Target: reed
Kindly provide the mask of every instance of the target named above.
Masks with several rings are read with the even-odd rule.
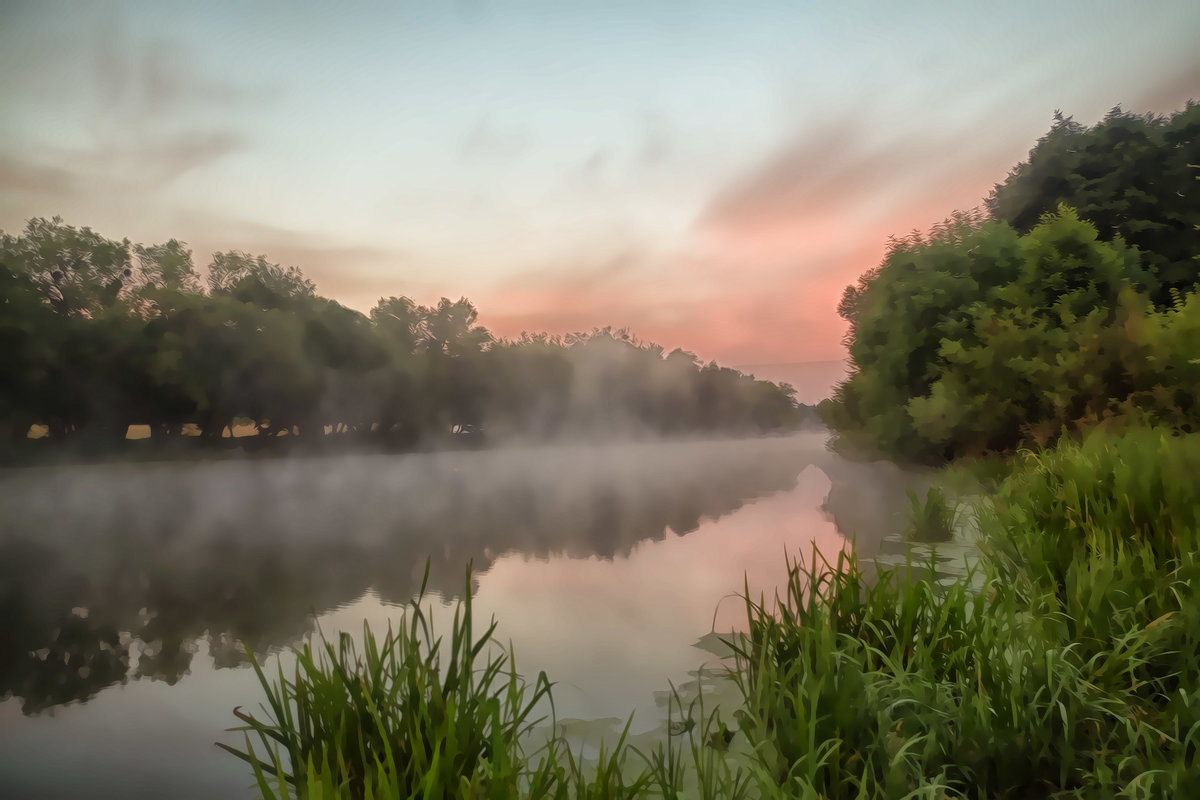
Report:
[[[959,513],[957,506],[951,504],[943,490],[937,486],[932,486],[927,490],[925,498],[921,499],[914,491],[910,490],[906,492],[910,505],[909,519],[904,536],[911,541],[920,542],[949,542],[953,537],[958,523]]]
[[[779,604],[747,603],[750,633],[737,664],[760,770],[772,777],[763,795],[833,798],[872,797],[1200,797],[1200,583],[1197,540],[1200,500],[1189,484],[1200,471],[1200,441],[1159,431],[1136,431],[1121,436],[1101,435],[1021,458],[981,519],[986,549],[978,577],[944,589],[911,568],[868,573],[851,553],[794,566]]]
[[[550,683],[543,672],[530,685],[516,672],[511,653],[496,648],[494,620],[477,636],[470,600],[458,606],[447,642],[437,635],[422,605],[426,584],[423,580],[420,594],[407,608],[403,627],[388,630],[381,640],[366,629],[360,646],[345,632],[332,641],[306,642],[295,654],[295,665],[290,677],[280,664],[272,681],[254,656],[250,659],[267,698],[260,717],[235,708],[246,743],[244,751],[219,745],[250,764],[263,797],[342,797],[480,796],[499,797],[544,796],[553,778],[552,761],[538,764],[522,748],[522,737],[542,720],[533,714],[541,701],[550,701]]]

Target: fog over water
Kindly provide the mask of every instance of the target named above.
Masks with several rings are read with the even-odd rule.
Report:
[[[509,447],[495,451],[32,468],[0,473],[0,716],[0,796],[61,796],[88,787],[92,796],[236,796],[249,782],[241,764],[211,745],[235,722],[231,708],[261,701],[241,645],[274,654],[314,630],[360,632],[364,621],[377,631],[398,619],[430,563],[428,603],[445,631],[471,563],[477,617],[497,616],[500,641],[512,641],[521,672],[548,671],[560,718],[635,718],[634,731],[653,730],[666,714],[654,696],[714,657],[693,645],[706,633],[736,628],[745,611],[735,592],[772,593],[785,579],[784,555],[835,554],[854,532],[861,551],[894,530],[893,512],[911,478],[888,466],[849,462],[826,451],[823,432],[788,437],[740,440]]]

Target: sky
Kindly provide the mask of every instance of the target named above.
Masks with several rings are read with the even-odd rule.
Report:
[[[189,243],[201,268],[216,250],[239,249],[303,269],[323,295],[366,312],[382,297],[407,295],[424,304],[465,295],[480,309],[480,321],[499,336],[625,326],[639,337],[732,366],[840,361],[845,328],[835,309],[843,288],[881,260],[889,236],[927,228],[956,210],[974,208],[1048,129],[1057,109],[1091,125],[1115,105],[1137,112],[1171,113],[1200,91],[1200,2],[1137,2],[670,2],[563,0],[423,2],[60,2],[0,0],[0,230],[15,234],[30,217],[61,216],[70,224],[146,244],[176,238]]]

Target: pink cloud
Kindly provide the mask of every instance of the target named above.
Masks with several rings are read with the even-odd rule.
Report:
[[[719,194],[697,220],[686,250],[663,255],[632,257],[570,271],[532,271],[472,297],[481,311],[481,321],[499,335],[513,336],[524,330],[562,333],[609,324],[628,327],[640,338],[695,352],[703,359],[729,364],[836,360],[845,356],[841,341],[847,327],[835,312],[844,288],[883,258],[888,237],[926,228],[956,210],[978,205],[994,182],[1003,178],[1011,156],[1000,153],[968,169],[931,165],[928,153],[899,144],[852,163],[828,163],[837,154],[818,152],[834,140],[825,136],[808,154],[794,147]],[[815,165],[819,177],[812,186],[805,183],[808,166]],[[892,165],[886,176],[877,174],[882,164]]]

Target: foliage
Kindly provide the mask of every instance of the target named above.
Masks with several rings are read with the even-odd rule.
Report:
[[[1090,569],[1096,560],[1119,556],[1158,563],[1158,570],[1144,576],[1149,594],[1134,593],[1124,597],[1110,596],[1104,602],[1131,603],[1140,615],[1154,610],[1146,606],[1159,581],[1166,581],[1160,589],[1173,585],[1168,573],[1193,562],[1200,554],[1192,545],[1200,524],[1200,506],[1189,477],[1200,471],[1200,439],[1196,435],[1174,436],[1165,429],[1136,428],[1117,436],[1096,432],[1077,442],[1065,441],[1052,451],[1020,453],[1012,476],[1003,484],[994,501],[997,511],[994,522],[1003,534],[992,537],[992,552],[1009,577],[1022,576],[1040,589],[1070,588],[1070,569],[1083,565]]]
[[[1115,414],[1118,404],[1135,390],[1125,366],[1131,357],[1127,335],[1132,317],[1150,313],[1132,289],[1140,275],[1136,254],[1118,242],[1101,242],[1094,227],[1063,206],[1023,237],[1004,224],[977,220],[961,221],[930,239],[896,244],[871,281],[854,289],[850,336],[851,376],[838,388],[826,414],[847,444],[928,461],[1011,450],[1024,441],[1048,442],[1063,429],[1074,429]]]
[[[1191,101],[1183,110],[1169,116],[1137,115],[1114,108],[1100,123],[1088,128],[1057,112],[1051,129],[1030,153],[1028,160],[1015,167],[1004,182],[996,186],[986,203],[993,216],[1023,233],[1033,229],[1044,214],[1051,212],[1061,203],[1067,203],[1096,226],[1103,241],[1121,239],[1140,250],[1147,273],[1146,288],[1155,303],[1164,308],[1172,303],[1171,291],[1188,292],[1196,285],[1198,272],[1196,225],[1200,223],[1200,194],[1195,191],[1192,165],[1200,164],[1200,104]]]
[[[269,785],[274,781],[288,797],[292,786],[304,796],[514,796],[518,791],[524,764],[519,738],[540,720],[532,715],[551,689],[543,672],[530,687],[519,677],[508,655],[492,653],[494,622],[476,639],[470,599],[462,603],[446,646],[437,638],[422,607],[424,583],[420,595],[409,606],[404,628],[388,631],[380,642],[367,631],[361,656],[347,633],[340,634],[336,645],[325,640],[316,652],[310,642],[297,652],[294,676],[289,681],[280,665],[276,682],[270,682],[257,660],[251,660],[268,699],[269,713],[265,720],[235,709],[247,735],[245,752],[219,745],[251,764],[264,796],[275,796]],[[268,760],[261,760],[248,734],[255,734]],[[548,775],[534,774],[536,788]]]
[[[474,632],[469,568],[462,602],[457,607],[448,641],[437,635],[421,605],[426,583],[406,609],[405,626],[378,639],[365,628],[361,655],[347,633],[315,650],[310,642],[297,651],[293,678],[287,679],[281,664],[272,680],[252,655],[251,661],[267,698],[264,719],[235,708],[245,739],[245,750],[217,744],[250,765],[262,798],[605,798],[642,798],[656,783],[665,798],[687,784],[706,798],[744,797],[749,777],[731,768],[723,755],[732,736],[716,714],[699,713],[705,724],[693,734],[689,724],[685,743],[658,745],[647,755],[628,744],[629,723],[614,744],[602,745],[594,757],[586,758],[555,735],[534,748],[535,729],[545,718],[534,716],[541,709],[553,710],[551,685],[543,672],[530,685],[517,673],[512,653],[497,649],[495,620],[478,637]],[[682,707],[676,694],[673,709]]]
[[[794,568],[779,608],[750,602],[750,642],[739,651],[738,675],[746,698],[747,729],[760,765],[773,779],[764,796],[842,798],[957,797],[1183,797],[1200,792],[1200,596],[1200,527],[1190,477],[1200,465],[1200,440],[1144,430],[1117,436],[1097,433],[1082,443],[1024,456],[998,495],[994,512],[984,518],[987,549],[979,573],[944,590],[911,568],[870,574],[851,554]]]
[[[455,434],[534,437],[705,432],[754,433],[794,427],[803,419],[791,389],[697,360],[690,354],[641,343],[629,333],[606,328],[559,338],[536,334],[499,342],[478,322],[478,312],[466,298],[424,307],[405,297],[383,298],[367,316],[319,296],[301,270],[237,251],[215,253],[202,282],[193,266],[191,250],[176,240],[150,246],[106,239],[88,228],[76,229],[56,219],[31,219],[21,235],[0,234],[0,341],[6,345],[5,390],[0,400],[0,422],[10,443],[22,443],[32,425],[46,426],[49,441],[111,449],[124,439],[130,425],[148,425],[155,439],[178,443],[187,427],[211,442],[230,434],[239,421],[251,424],[262,442],[283,435],[313,443],[332,433],[406,447],[425,442],[436,444]]]
[[[929,233],[893,241],[883,262],[846,290],[838,311],[851,323],[846,339],[853,371],[821,413],[838,434],[841,446],[926,462],[1009,453],[1022,446],[1048,444],[1063,434],[1129,421],[1165,422],[1189,431],[1196,427],[1195,303],[1200,192],[1195,192],[1195,163],[1200,162],[1200,105],[1193,103],[1169,118],[1131,115],[1116,109],[1091,129],[1058,114],[1053,128],[987,201],[990,216],[959,212]]]
[[[928,489],[923,500],[911,489],[906,492],[910,505],[909,521],[905,531],[906,538],[920,542],[944,542],[952,539],[958,522],[958,509],[949,502],[941,487],[933,486]]]
[[[960,496],[994,492],[1010,473],[1013,467],[1011,458],[992,456],[984,458],[965,458],[948,465],[939,471],[939,481]]]

